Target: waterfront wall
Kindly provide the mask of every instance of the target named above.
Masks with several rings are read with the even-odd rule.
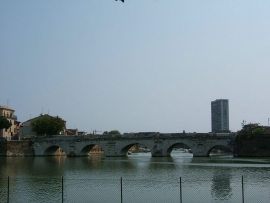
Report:
[[[6,139],[0,138],[0,156],[6,156],[7,147],[7,143],[6,145],[7,142]]]
[[[19,156],[17,157],[30,156],[34,156],[34,150],[31,141],[7,141],[6,144],[6,156],[10,157]]]
[[[236,155],[237,153],[239,157],[270,157],[270,134],[267,134],[263,135],[242,135],[238,137],[236,141],[237,146]]]
[[[15,157],[34,156],[35,156],[33,145],[32,141],[27,140],[21,141],[7,141],[4,139],[2,140],[0,140],[0,156]],[[102,149],[98,146],[96,146],[92,148],[91,154],[104,153]],[[56,156],[65,156],[66,154],[60,149],[58,149],[55,153]]]

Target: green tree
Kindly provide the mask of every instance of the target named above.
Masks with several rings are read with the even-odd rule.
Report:
[[[59,116],[54,117],[47,115],[41,115],[33,120],[31,123],[32,131],[34,132],[38,135],[58,135],[62,131],[65,129],[65,122],[62,118],[58,117]]]
[[[10,128],[12,125],[10,121],[9,121],[4,117],[0,116],[0,130],[5,128],[6,129]]]
[[[112,130],[108,132],[106,131],[105,130],[103,134],[106,135],[117,135],[122,134],[117,130]]]
[[[260,128],[256,128],[251,132],[254,134],[258,135],[262,134],[266,134],[267,132],[267,130],[265,128],[261,127]]]

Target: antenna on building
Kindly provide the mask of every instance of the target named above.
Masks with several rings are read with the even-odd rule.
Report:
[[[9,101],[7,98],[7,106],[8,108]]]

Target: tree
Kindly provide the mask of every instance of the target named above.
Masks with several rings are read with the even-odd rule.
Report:
[[[0,130],[5,128],[6,129],[10,128],[12,125],[10,121],[7,121],[9,120],[4,117],[0,116]]]
[[[257,128],[255,128],[252,132],[252,133],[257,135],[266,134],[267,132],[267,130],[265,128],[261,127]]]
[[[55,117],[47,115],[42,115],[34,119],[33,120],[31,123],[32,131],[36,133],[38,135],[58,135],[62,131],[65,129],[65,121],[61,118],[57,116]]]
[[[103,134],[106,135],[117,135],[122,134],[117,130],[112,130],[108,132],[106,131],[105,130]]]

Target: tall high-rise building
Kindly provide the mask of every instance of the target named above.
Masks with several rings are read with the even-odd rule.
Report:
[[[212,132],[219,132],[228,131],[229,129],[229,100],[227,99],[218,99],[216,100],[211,102],[211,118],[212,128]]]

